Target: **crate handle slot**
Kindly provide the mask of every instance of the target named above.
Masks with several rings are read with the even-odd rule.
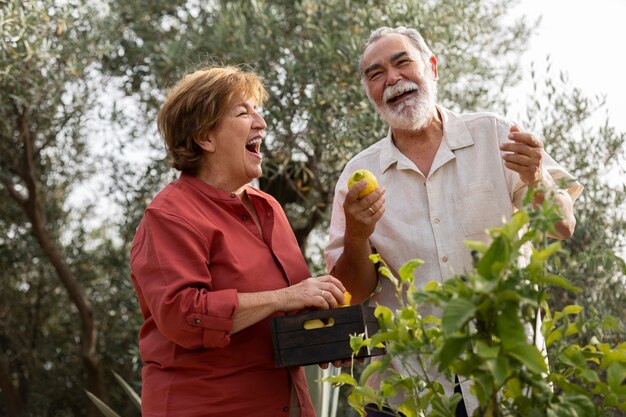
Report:
[[[320,329],[318,328],[333,327],[335,320],[331,317],[328,318],[324,319],[316,319],[308,320],[303,323],[303,328],[307,330]]]

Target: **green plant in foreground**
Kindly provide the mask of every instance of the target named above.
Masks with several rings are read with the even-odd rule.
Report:
[[[121,376],[114,372],[113,373],[115,378],[129,398],[135,407],[141,412],[141,398],[134,390]],[[86,394],[90,400],[98,409],[105,417],[121,417],[117,413],[110,408],[106,403],[101,400],[96,396],[90,392],[86,390]]]
[[[400,307],[395,312],[381,304],[375,310],[381,329],[367,340],[363,335],[353,335],[350,342],[355,353],[364,345],[386,344],[387,354],[366,366],[357,382],[352,371],[325,379],[337,385],[347,384],[353,387],[347,401],[363,416],[365,404],[390,405],[389,401],[401,392],[405,398],[396,410],[408,416],[454,417],[460,394],[446,395],[441,383],[431,377],[435,369],[452,383],[456,374],[461,381],[468,380],[480,406],[473,416],[568,417],[619,416],[626,411],[626,342],[603,343],[594,337],[583,346],[570,341],[582,326],[579,317],[583,307],[568,305],[562,311],[550,312],[547,290],[554,286],[577,292],[565,277],[547,273],[546,265],[561,247],[559,242],[548,243],[547,237],[559,217],[557,206],[548,199],[540,206],[533,207],[529,193],[525,206],[503,225],[489,230],[490,244],[472,241],[466,243],[474,254],[474,270],[441,282],[432,281],[419,290],[413,284],[413,271],[423,263],[416,259],[408,261],[398,272],[398,278],[384,265],[379,272],[395,284]],[[441,313],[438,317],[422,316],[420,307],[428,304],[437,307]],[[523,249],[533,251],[529,262],[522,262],[520,254]],[[375,374],[380,381],[375,387],[367,384]],[[543,311],[543,324],[537,326],[539,313]],[[372,255],[373,262],[383,262],[378,255]]]

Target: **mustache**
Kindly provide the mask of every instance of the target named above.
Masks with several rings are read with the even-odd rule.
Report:
[[[400,80],[395,84],[386,88],[383,93],[383,102],[386,103],[391,99],[395,97],[408,91],[412,91],[414,90],[420,93],[421,89],[419,85],[409,80]]]

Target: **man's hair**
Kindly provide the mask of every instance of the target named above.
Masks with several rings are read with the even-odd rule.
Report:
[[[362,80],[364,76],[362,66],[364,53],[369,46],[384,36],[390,34],[400,34],[406,36],[420,53],[425,62],[427,62],[433,54],[421,35],[416,29],[404,27],[405,26],[399,26],[395,28],[385,27],[380,27],[372,32],[364,45],[359,60],[359,71]]]
[[[196,143],[194,138],[202,137],[216,127],[224,116],[230,103],[235,97],[242,96],[246,99],[250,98],[258,104],[262,104],[267,98],[267,92],[262,82],[255,73],[243,70],[234,66],[215,66],[203,68],[187,74],[172,88],[159,112],[157,119],[158,130],[164,140],[169,157],[171,166],[178,170],[192,174],[196,174],[201,162],[202,150]]]

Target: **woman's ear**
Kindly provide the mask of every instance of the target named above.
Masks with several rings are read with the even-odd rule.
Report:
[[[211,152],[211,153],[215,151],[215,143],[210,133],[204,133],[194,137],[194,141],[203,151],[207,152]]]

